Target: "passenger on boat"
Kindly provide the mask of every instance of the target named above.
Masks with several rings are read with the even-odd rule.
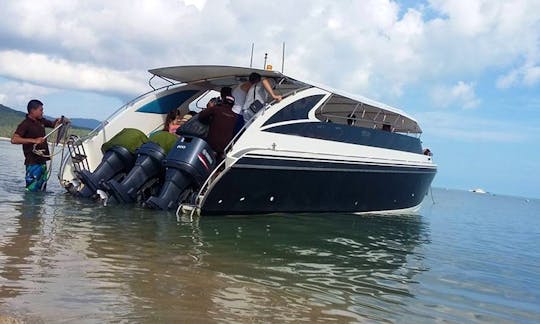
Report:
[[[217,105],[217,104],[221,103],[221,98],[219,97],[214,97],[216,98],[211,98],[206,105],[206,108],[211,108]]]
[[[232,95],[235,99],[235,103],[232,110],[237,116],[237,120],[234,131],[234,134],[237,134],[241,130],[245,123],[244,118],[242,114],[243,107],[245,102],[247,93],[252,85],[249,80],[244,82],[233,88]]]
[[[175,133],[176,129],[177,127],[178,129],[178,122],[176,121],[179,121],[178,117],[182,118],[182,117],[177,109],[172,109],[167,115],[164,125],[163,131],[167,131],[171,133]]]
[[[176,134],[176,130],[194,116],[196,113],[192,111],[188,111],[187,113],[184,113],[178,109],[173,109],[175,110],[170,111],[167,116],[164,125],[163,131],[168,131],[169,133]]]
[[[65,123],[70,121],[66,118],[62,119],[58,118],[54,121],[47,120],[43,116],[43,104],[40,100],[33,99],[28,102],[27,107],[27,114],[25,119],[17,127],[11,138],[11,144],[22,144],[25,158],[26,174],[25,178],[27,191],[38,191],[45,190],[47,175],[46,161],[50,160],[49,148],[45,136],[45,127],[53,128],[59,124],[61,120]],[[34,152],[43,152],[41,155]]]
[[[193,111],[190,111],[184,115],[180,120],[178,123],[178,127],[182,126],[184,124],[197,114],[197,113]]]
[[[246,95],[246,99],[242,108],[242,114],[244,118],[244,122],[248,122],[268,100],[268,94],[273,99],[277,101],[282,101],[282,95],[276,95],[272,89],[273,85],[273,80],[266,78],[261,78],[260,74],[254,72],[250,74],[249,78],[249,82],[251,85]]]
[[[209,125],[208,135],[206,140],[213,150],[218,154],[218,158],[223,158],[223,153],[225,148],[233,137],[233,132],[237,119],[237,115],[232,111],[235,101],[230,87],[223,87],[221,90],[221,96],[222,102],[213,107],[205,109],[198,114],[198,118],[201,122]]]

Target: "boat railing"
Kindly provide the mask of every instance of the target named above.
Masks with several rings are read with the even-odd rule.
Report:
[[[348,124],[349,121],[351,121],[350,127],[363,127],[382,130],[385,125],[389,125],[391,129],[389,130],[392,132],[398,132],[396,129],[398,129],[400,116],[397,116],[396,120],[392,122],[387,120],[384,114],[382,120],[375,120],[381,115],[377,113],[374,119],[351,116],[345,116],[336,114],[328,113],[322,113],[317,116],[319,120],[324,121],[328,119],[339,120],[344,122],[339,124]],[[415,137],[419,137],[421,135],[418,133],[404,132],[400,132],[400,133]]]
[[[222,172],[225,168],[226,159],[223,159],[214,169],[211,173],[207,178],[197,193],[197,194],[194,201],[193,202],[196,206],[200,207],[201,202],[204,195],[208,190],[210,186],[214,181]],[[181,210],[182,206],[182,204],[181,203],[177,210],[177,215],[180,210]]]

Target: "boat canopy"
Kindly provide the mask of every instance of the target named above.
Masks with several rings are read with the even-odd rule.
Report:
[[[416,120],[401,110],[362,96],[350,94],[344,91],[334,89],[328,86],[309,81],[302,81],[275,71],[243,67],[208,65],[195,65],[191,66],[178,66],[159,68],[148,70],[152,75],[186,84],[197,84],[205,88],[216,90],[224,86],[234,87],[241,81],[246,81],[249,75],[255,71],[263,77],[272,78],[279,81],[278,90],[294,90],[302,88],[315,87],[333,94],[317,112],[317,117],[339,122],[344,122],[352,117],[355,121],[355,125],[368,127],[378,125],[389,124],[395,132],[418,133],[422,132]]]
[[[160,68],[149,70],[150,73],[158,76],[183,83],[188,83],[209,82],[221,80],[240,78],[246,78],[253,72],[259,73],[262,77],[276,78],[285,77],[284,75],[278,72],[274,71],[240,67],[226,66],[221,66],[201,65],[199,66],[180,66]]]

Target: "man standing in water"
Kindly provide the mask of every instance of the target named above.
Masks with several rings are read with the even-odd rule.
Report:
[[[36,99],[28,101],[26,119],[19,124],[11,139],[11,144],[22,144],[25,158],[26,174],[26,191],[37,191],[44,190],[43,186],[47,179],[47,172],[46,161],[50,160],[48,145],[45,136],[45,127],[54,127],[62,120],[58,117],[54,122],[43,118],[43,103]],[[34,145],[36,145],[35,150],[44,153],[39,155],[34,152]]]

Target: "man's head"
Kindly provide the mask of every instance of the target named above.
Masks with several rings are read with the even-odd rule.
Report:
[[[232,96],[232,88],[230,87],[222,87],[220,91],[220,97],[223,99],[228,96]]]
[[[40,100],[33,99],[28,102],[27,107],[27,111],[29,116],[35,119],[41,119],[43,116],[43,104]]]
[[[261,75],[257,73],[254,72],[249,75],[249,82],[252,84],[259,83],[257,82],[261,81]]]
[[[216,98],[211,98],[207,103],[206,108],[211,108],[217,105],[219,102],[220,101],[218,97],[214,97]]]

